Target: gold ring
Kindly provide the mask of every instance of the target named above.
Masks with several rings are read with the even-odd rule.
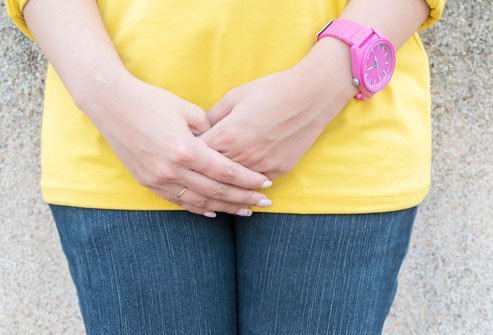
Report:
[[[175,196],[179,198],[185,193],[185,191],[189,188],[185,187],[179,192],[180,193]]]

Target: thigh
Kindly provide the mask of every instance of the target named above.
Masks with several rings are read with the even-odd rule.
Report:
[[[417,206],[409,209],[383,213],[338,215],[324,214],[255,213],[250,217],[235,217],[235,229],[237,249],[238,321],[241,334],[336,334],[380,334],[395,295],[398,272],[408,248]]]
[[[229,334],[235,334],[237,329],[236,306],[234,231],[228,215],[219,215],[215,220],[182,210],[172,211],[138,211],[91,209],[65,206],[50,205],[77,292],[81,311],[88,334]]]

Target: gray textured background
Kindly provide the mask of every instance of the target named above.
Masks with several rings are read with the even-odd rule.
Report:
[[[433,120],[434,150],[432,191],[421,207],[416,224],[411,247],[400,276],[400,286],[397,298],[386,326],[386,334],[493,334],[493,328],[493,162],[492,49],[492,0],[469,1],[449,0],[443,20],[422,35],[431,59],[434,100]],[[42,202],[39,187],[39,143],[45,61],[37,47],[21,35],[7,19],[3,0],[0,17],[0,216],[0,334],[82,334],[83,330],[75,293],[47,205]]]

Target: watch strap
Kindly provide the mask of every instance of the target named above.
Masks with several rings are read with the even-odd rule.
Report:
[[[338,19],[330,22],[318,35],[318,40],[324,37],[328,36],[337,38],[341,40],[351,46],[355,45],[360,47],[374,32],[371,28],[358,24],[354,22],[343,19]]]

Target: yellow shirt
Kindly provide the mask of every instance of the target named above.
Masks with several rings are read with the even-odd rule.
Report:
[[[329,21],[339,16],[347,1],[341,0],[291,0],[287,1],[249,0],[248,6],[235,0],[117,0],[99,0],[98,5],[109,34],[124,64],[136,77],[172,92],[208,110],[230,89],[265,75],[285,69],[300,61],[316,42],[316,33]],[[429,66],[426,53],[418,36],[414,34],[397,53],[397,66],[390,85],[370,100],[363,102],[353,99],[328,126],[292,171],[273,181],[273,187],[259,190],[274,202],[267,208],[252,206],[252,211],[296,213],[359,213],[398,210],[416,205],[428,194],[430,183],[431,145]],[[55,204],[111,209],[135,209],[170,210],[183,208],[155,194],[138,183],[119,160],[102,136],[82,111],[78,109],[52,66],[48,64],[42,125],[42,171],[41,184],[44,201]],[[17,26],[30,38],[34,39],[24,21],[22,11],[28,0],[6,0],[7,12]],[[432,12],[420,29],[428,27],[440,18],[446,0],[427,0]]]

